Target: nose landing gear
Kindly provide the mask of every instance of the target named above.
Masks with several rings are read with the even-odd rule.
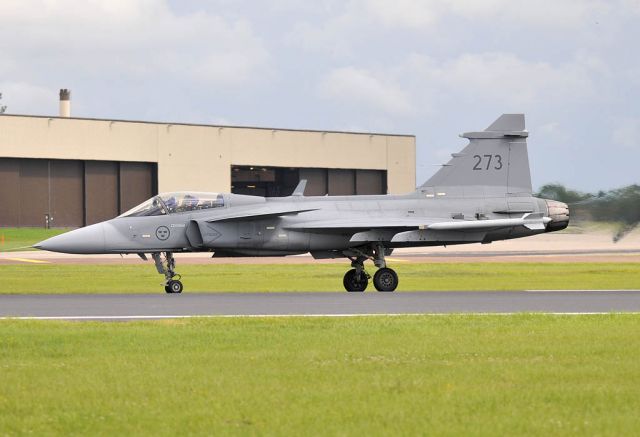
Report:
[[[154,252],[152,255],[157,271],[165,276],[165,282],[164,284],[165,292],[171,294],[183,292],[183,286],[180,280],[180,275],[175,272],[175,261],[172,252],[164,252],[164,260],[161,252]]]
[[[385,247],[380,243],[375,243],[365,251],[358,249],[351,249],[344,253],[351,261],[352,269],[347,272],[344,276],[343,283],[345,289],[349,292],[363,292],[367,287],[368,281],[371,277],[364,269],[364,262],[368,259],[373,260],[375,266],[379,268],[373,278],[374,287],[380,292],[392,292],[397,288],[399,280],[396,272],[386,266],[385,253]]]
[[[369,280],[371,276],[365,271],[363,263],[367,258],[360,256],[352,259],[352,269],[346,272],[343,279],[344,288],[349,292],[363,292],[367,288]]]

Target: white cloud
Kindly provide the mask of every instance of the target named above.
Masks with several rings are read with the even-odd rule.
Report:
[[[614,121],[614,128],[612,134],[612,140],[614,144],[630,149],[637,150],[640,145],[640,118],[635,118],[627,117]]]
[[[546,62],[528,62],[512,54],[504,53],[463,54],[450,59],[439,60],[423,55],[410,54],[405,61],[394,66],[365,69],[352,66],[334,69],[321,80],[320,91],[324,97],[341,102],[347,102],[366,111],[372,108],[379,112],[399,116],[406,116],[416,112],[422,116],[428,116],[453,100],[462,104],[482,105],[486,107],[499,107],[505,111],[522,111],[538,106],[548,107],[555,104],[578,104],[596,95],[596,77],[603,73],[602,65],[597,59],[581,56],[557,66]]]
[[[640,14],[640,0],[623,0],[623,7],[630,10],[634,13],[636,14]]]
[[[503,26],[529,26],[567,29],[588,27],[600,18],[619,8],[632,7],[637,0],[619,0],[615,1],[593,0],[539,0],[535,1],[525,0],[441,0],[351,0],[352,10],[360,9],[379,22],[393,27],[422,30],[441,24],[448,19],[464,19],[487,24],[489,22]]]
[[[613,16],[622,17],[627,11],[640,10],[639,0],[537,0],[361,0],[348,0],[337,4],[332,0],[321,0],[313,3],[320,9],[328,12],[312,21],[298,21],[293,23],[292,29],[286,39],[290,44],[309,49],[313,49],[340,55],[351,52],[352,46],[358,43],[366,44],[369,37],[384,31],[390,32],[403,31],[439,39],[450,31],[451,23],[467,23],[472,36],[485,26],[483,33],[495,32],[497,27],[503,31],[524,32],[556,31],[569,38],[596,38],[593,26],[601,21],[613,21]]]
[[[0,82],[0,91],[2,91],[2,99],[0,102],[1,106],[7,106],[6,114],[21,114],[30,113],[33,108],[39,108],[38,114],[57,114],[58,110],[56,106],[58,101],[58,96],[56,92],[48,88],[33,85],[23,82]]]
[[[323,80],[319,88],[320,97],[326,97],[365,109],[371,107],[377,111],[389,114],[400,115],[407,115],[413,110],[413,106],[407,93],[388,78],[376,76],[373,72],[352,67],[333,69]]]
[[[318,51],[329,54],[334,57],[350,55],[351,48],[344,38],[343,26],[341,20],[332,20],[320,26],[304,21],[295,23],[290,31],[284,38],[285,42],[291,46],[297,47],[305,51],[309,51],[314,52]]]
[[[559,122],[552,121],[544,124],[536,128],[535,131],[545,135],[551,135],[555,134],[561,130],[561,127]]]
[[[572,60],[560,65],[553,65],[547,62],[530,62],[508,53],[481,53],[477,54],[464,54],[454,58],[441,61],[422,55],[412,55],[402,69],[405,76],[413,76],[415,83],[422,84],[433,94],[466,100],[473,100],[481,104],[494,103],[506,105],[514,109],[542,102],[549,104],[569,98],[573,102],[582,100],[594,94],[594,66],[580,58]]]
[[[481,106],[485,111],[494,113],[515,112],[538,113],[538,121],[544,125],[540,133],[544,138],[566,139],[566,132],[559,127],[558,122],[544,116],[556,107],[580,109],[581,105],[590,104],[602,98],[598,84],[609,72],[600,60],[591,56],[579,55],[559,65],[555,65],[548,62],[530,62],[508,53],[470,53],[442,60],[422,55],[411,54],[403,61],[395,65],[362,68],[353,65],[334,69],[319,79],[318,92],[322,98],[333,102],[338,107],[345,104],[349,109],[355,109],[352,117],[376,130],[381,118],[391,128],[412,120],[437,118],[440,112],[454,110],[461,114],[475,113]]]
[[[305,20],[294,22],[291,31],[286,35],[285,40],[288,44],[302,49],[306,51],[319,51],[338,57],[344,57],[353,53],[353,46],[360,42],[368,43],[368,36],[378,33],[382,30],[391,31],[398,29],[405,29],[422,31],[432,28],[436,21],[437,15],[434,10],[432,1],[410,0],[350,0],[339,3],[336,7],[331,0],[315,2],[323,5],[318,7],[329,12],[313,21]]]
[[[434,0],[437,2],[442,3],[447,11],[451,14],[473,20],[490,20],[501,25],[522,26],[529,26],[553,28],[559,28],[564,30],[582,28],[591,26],[596,21],[621,5],[614,5],[621,1],[585,0],[539,0],[535,1],[525,0]]]
[[[421,0],[362,0],[362,1],[353,2],[359,6],[353,9],[358,9],[367,14],[374,20],[388,27],[395,28],[400,28],[423,29],[434,24],[438,18],[439,12],[437,2]]]
[[[242,20],[226,20],[219,16],[201,12],[179,15],[172,11],[164,0],[93,0],[80,2],[71,0],[31,0],[25,1],[9,0],[0,2],[0,50],[4,58],[12,62],[14,71],[33,70],[34,65],[49,68],[55,73],[67,69],[90,75],[109,73],[113,75],[124,74],[142,77],[153,75],[177,75],[174,79],[193,80],[206,84],[245,85],[260,79],[269,69],[269,54],[261,41],[254,33],[249,23]]]

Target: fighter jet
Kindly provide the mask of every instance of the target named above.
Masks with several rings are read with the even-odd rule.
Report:
[[[532,192],[524,114],[504,114],[485,130],[460,134],[470,142],[413,193],[397,195],[304,196],[306,181],[302,180],[291,196],[277,198],[201,192],[177,192],[160,194],[113,219],[68,232],[36,244],[38,249],[75,254],[137,254],[145,261],[150,253],[159,274],[163,274],[166,293],[182,293],[183,285],[176,271],[175,252],[213,252],[213,257],[284,256],[310,252],[314,259],[345,258],[352,266],[343,277],[344,288],[350,292],[362,292],[367,288],[372,276],[365,270],[364,261],[372,260],[377,270],[373,276],[374,289],[383,292],[395,291],[399,283],[397,272],[388,267],[385,259],[395,248],[483,243],[523,237],[565,229],[569,222],[569,210],[567,204],[533,197]]]

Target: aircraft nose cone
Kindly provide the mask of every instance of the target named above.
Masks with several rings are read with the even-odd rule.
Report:
[[[32,247],[55,252],[81,254],[93,254],[104,253],[105,249],[104,223],[99,223],[71,231],[48,239],[38,243]]]

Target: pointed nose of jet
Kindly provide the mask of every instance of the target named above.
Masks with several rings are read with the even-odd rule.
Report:
[[[81,254],[93,254],[104,253],[105,249],[105,238],[104,223],[98,223],[53,237],[38,243],[33,246],[35,248],[49,251],[66,253]]]

